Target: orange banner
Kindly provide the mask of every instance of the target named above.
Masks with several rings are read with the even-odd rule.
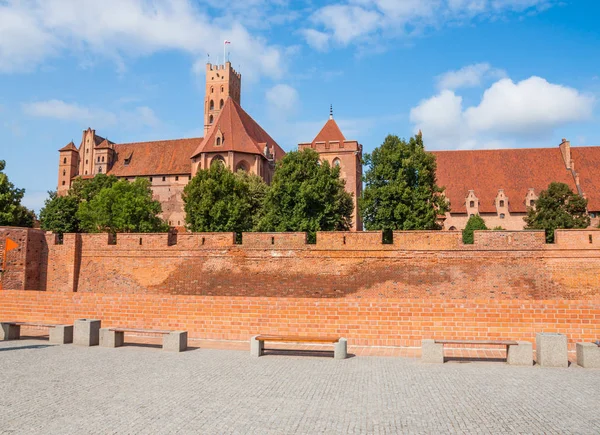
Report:
[[[8,252],[15,249],[19,247],[19,246],[16,242],[9,238],[6,238],[5,248],[5,252]]]

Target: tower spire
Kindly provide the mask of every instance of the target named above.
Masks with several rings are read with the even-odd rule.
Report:
[[[330,104],[330,114],[329,119],[332,120],[333,120],[333,111],[332,104]]]

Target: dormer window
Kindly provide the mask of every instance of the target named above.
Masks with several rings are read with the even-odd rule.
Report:
[[[530,200],[530,206],[533,207],[534,207],[535,203],[535,200]]]
[[[470,205],[471,208],[474,208],[475,207],[475,203],[474,201],[470,201],[469,205]]]
[[[124,159],[124,166],[129,166],[130,162],[131,164],[132,154],[134,153],[130,153],[128,157]]]
[[[218,137],[216,139],[216,146],[220,146],[221,144],[221,139],[222,138]]]
[[[505,202],[504,200],[500,200],[499,203],[499,207],[503,207],[505,206]]]

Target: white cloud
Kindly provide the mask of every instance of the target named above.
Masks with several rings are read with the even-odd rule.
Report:
[[[477,64],[469,65],[455,71],[449,71],[437,77],[437,85],[440,90],[448,89],[452,90],[461,88],[481,86],[484,80],[502,78],[506,77],[506,72],[502,70],[493,68],[489,63],[479,63]]]
[[[383,33],[387,36],[402,36],[420,33],[429,28],[438,28],[447,24],[467,23],[475,19],[492,19],[509,14],[531,12],[543,10],[557,4],[559,0],[346,0],[332,5],[328,5],[316,10],[311,17],[312,29],[320,33],[316,39],[314,34],[304,29],[303,33],[308,44],[314,48],[322,50],[326,36],[343,46],[356,42],[362,42]]]
[[[252,76],[264,75],[276,78],[281,76],[285,68],[280,47],[268,44],[263,38],[251,35],[239,20],[231,19],[225,25],[210,17],[191,0],[46,0],[7,0],[0,3],[0,26],[2,33],[0,40],[0,72],[10,72],[31,70],[48,59],[69,52],[74,52],[86,58],[95,57],[114,60],[120,66],[125,58],[142,56],[165,50],[179,50],[205,60],[207,52],[222,58],[223,39],[227,39],[233,42],[228,48],[237,64],[241,64],[245,72]]]
[[[324,51],[328,48],[330,37],[328,33],[323,32],[313,29],[303,29],[302,32],[309,46],[310,46],[319,51]]]
[[[594,103],[594,97],[580,94],[576,89],[549,83],[545,79],[535,76],[517,83],[509,79],[503,79],[495,83],[484,93],[481,103],[476,107],[469,108],[465,113],[465,120],[472,131],[488,131],[514,133],[521,133],[538,132],[571,122],[588,119],[592,114]]]
[[[64,101],[55,99],[53,100],[41,101],[22,104],[22,109],[25,114],[33,117],[54,119],[64,121],[74,121],[80,123],[85,123],[92,125],[96,128],[104,128],[119,125],[129,129],[135,129],[147,127],[152,128],[159,126],[160,122],[152,109],[146,106],[137,107],[132,110],[122,110],[117,112],[113,112],[99,108],[87,107],[74,103],[68,103]]]
[[[504,143],[511,143],[518,139],[527,139],[537,136],[547,136],[552,134],[554,130],[573,122],[585,121],[592,116],[595,103],[594,97],[583,94],[575,89],[556,84],[552,84],[539,77],[532,77],[516,83],[507,78],[499,80],[484,92],[480,104],[464,109],[462,97],[451,90],[443,90],[437,95],[422,101],[410,111],[410,119],[414,126],[414,131],[422,130],[429,149],[477,148],[497,147]]]
[[[269,105],[269,110],[272,115],[276,115],[278,117],[285,117],[294,112],[295,112],[299,102],[299,96],[297,90],[291,86],[284,84],[277,84],[266,91],[265,97]]]

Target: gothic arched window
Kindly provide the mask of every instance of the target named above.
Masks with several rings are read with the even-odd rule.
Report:
[[[67,159],[66,156],[63,160],[63,164],[66,164],[67,163]]]
[[[335,158],[332,163],[333,167],[340,167],[341,165],[340,159],[339,158]]]
[[[213,122],[213,117],[214,116],[210,115],[209,120],[209,124],[211,124],[212,126]]]
[[[221,139],[222,138],[218,137],[216,139],[216,146],[220,146],[221,144]]]
[[[219,107],[220,105],[220,109],[222,109],[224,105],[224,102],[222,98],[220,101]]]
[[[214,101],[212,100],[210,100],[209,106],[209,110],[214,110]]]
[[[224,158],[220,155],[216,155],[211,161],[211,166],[215,164],[225,164],[225,162]]]

